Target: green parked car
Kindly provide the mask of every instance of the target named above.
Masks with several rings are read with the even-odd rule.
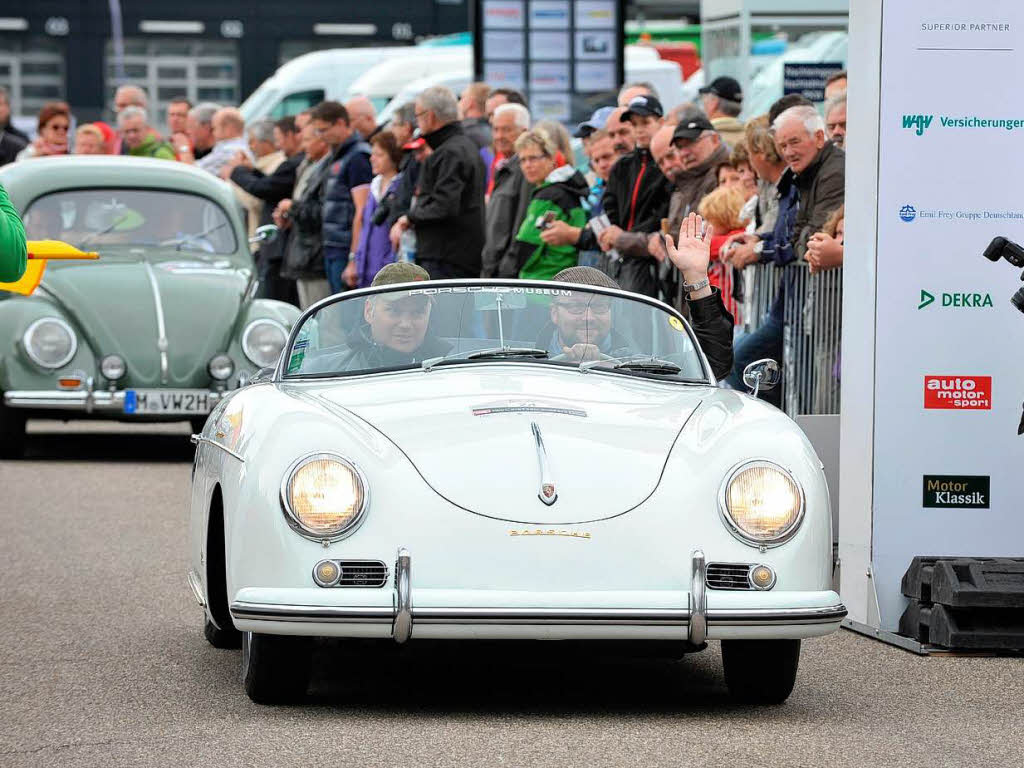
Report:
[[[205,172],[183,164],[150,159],[110,156],[74,156],[11,164],[0,170],[0,180],[23,219],[29,240],[55,239],[101,255],[98,261],[50,261],[38,289],[28,297],[0,291],[0,455],[8,459],[22,456],[27,418],[94,418],[136,422],[190,420],[197,432],[222,395],[247,383],[260,368],[275,365],[299,310],[287,303],[253,298],[258,287],[241,211],[228,184]],[[258,231],[259,240],[277,235],[271,225]]]

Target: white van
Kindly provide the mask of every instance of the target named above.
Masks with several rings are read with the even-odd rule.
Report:
[[[384,59],[365,71],[348,86],[347,96],[364,95],[370,99],[378,113],[413,81],[420,81],[432,78],[443,78],[454,73],[464,73],[471,79],[473,63],[472,46],[433,47],[420,46],[403,49],[406,55]]]
[[[419,49],[409,46],[346,48],[317,51],[302,55],[285,63],[269,78],[262,83],[242,104],[240,109],[246,122],[266,118],[275,119],[300,112],[326,100],[344,100],[350,84],[367,70],[388,59],[401,57]]]
[[[661,59],[653,48],[642,46],[626,46],[626,82],[650,82],[656,89],[666,111],[685,101],[681,70],[678,63]],[[402,88],[393,97],[386,107],[378,112],[378,122],[383,123],[390,119],[395,110],[403,104],[414,101],[417,95],[429,87],[440,85],[450,88],[457,95],[473,80],[471,63],[464,66],[411,81],[406,80]],[[393,59],[387,66],[381,65],[365,74],[365,78],[370,78],[377,69],[390,69],[402,63],[402,59]],[[360,93],[357,82],[350,87],[350,95]]]

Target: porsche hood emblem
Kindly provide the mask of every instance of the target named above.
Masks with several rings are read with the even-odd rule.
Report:
[[[553,498],[556,494],[554,485],[549,483],[542,484],[542,494],[544,498],[549,499]]]
[[[558,497],[554,483],[551,478],[551,472],[543,440],[539,426],[534,422],[531,427],[537,453],[540,476],[540,491],[537,496],[544,504],[549,506],[555,503]]]

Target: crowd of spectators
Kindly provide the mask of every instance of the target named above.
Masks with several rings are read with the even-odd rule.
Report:
[[[38,114],[38,136],[33,141],[11,125],[7,95],[0,91],[0,163],[58,154],[122,154],[190,163],[233,184],[251,233],[261,224],[276,223],[282,236],[256,247],[261,295],[306,306],[332,293],[368,285],[384,264],[415,260],[435,278],[486,277],[547,279],[575,264],[598,267],[625,289],[659,298],[685,312],[683,280],[666,260],[664,234],[675,233],[689,213],[698,212],[713,229],[710,281],[719,290],[738,328],[742,324],[747,267],[757,264],[781,266],[802,259],[812,272],[838,268],[843,262],[843,201],[846,130],[846,74],[841,72],[827,83],[823,113],[801,96],[784,96],[766,113],[741,122],[744,95],[737,80],[720,76],[701,90],[699,99],[666,112],[650,83],[626,83],[615,103],[600,108],[574,130],[582,156],[574,157],[572,137],[559,122],[534,121],[520,92],[473,82],[458,97],[445,87],[431,87],[397,110],[388,125],[379,125],[371,101],[360,95],[343,104],[329,100],[296,115],[246,124],[236,107],[174,99],[168,106],[166,134],[153,126],[144,89],[122,85],[114,96],[115,125],[98,122],[74,126],[70,108],[63,102],[48,103]],[[758,357],[781,357],[783,283],[769,318],[745,339],[737,330],[735,386],[745,364]]]

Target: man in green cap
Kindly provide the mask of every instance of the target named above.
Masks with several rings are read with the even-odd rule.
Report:
[[[26,236],[23,224],[18,213],[12,205],[4,188],[0,184],[0,282],[14,282],[20,279],[24,273],[27,265],[27,257]]]

